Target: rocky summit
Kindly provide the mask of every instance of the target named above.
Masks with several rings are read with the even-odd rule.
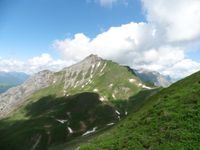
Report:
[[[127,99],[131,96],[137,93],[142,89],[151,89],[151,87],[146,86],[142,81],[129,70],[127,68],[116,63],[108,60],[104,60],[96,55],[90,55],[80,62],[64,69],[58,72],[54,72],[46,70],[40,72],[36,74],[31,77],[21,85],[10,89],[6,92],[0,95],[0,117],[4,117],[17,108],[23,104],[28,103],[30,98],[35,94],[41,90],[43,90],[43,94],[40,96],[47,96],[53,94],[60,96],[67,96],[78,93],[83,92],[95,92],[99,94],[101,101],[105,101],[121,99]],[[50,92],[47,91],[50,89],[57,89]]]

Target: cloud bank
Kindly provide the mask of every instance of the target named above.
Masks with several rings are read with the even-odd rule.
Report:
[[[0,71],[4,71],[6,72],[11,71],[24,72],[30,74],[31,74],[35,73],[39,71],[49,69],[47,70],[57,71],[63,68],[64,67],[68,66],[73,63],[73,62],[61,60],[61,59],[54,60],[49,54],[45,53],[44,53],[39,56],[35,57],[34,57],[24,62],[25,61],[21,61],[12,59],[6,59],[0,58]]]
[[[116,27],[112,27],[106,31],[98,35],[92,39],[87,36],[83,33],[76,33],[73,38],[69,38],[62,40],[56,40],[54,43],[54,48],[58,50],[62,58],[74,62],[79,61],[91,53],[96,54],[103,58],[113,60],[121,64],[125,64],[135,68],[141,68],[158,71],[165,75],[169,75],[175,78],[182,78],[200,69],[200,63],[187,58],[186,55],[189,49],[194,48],[200,45],[200,1],[198,0],[157,0],[142,0],[143,7],[147,18],[147,22],[135,23],[133,22]]]

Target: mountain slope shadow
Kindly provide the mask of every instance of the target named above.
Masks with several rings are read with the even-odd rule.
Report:
[[[89,130],[97,129],[97,130],[111,122],[118,122],[118,117],[115,111],[115,108],[109,105],[102,103],[99,99],[99,94],[86,92],[67,97],[60,97],[50,96],[44,97],[39,100],[35,102],[29,103],[27,106],[20,108],[25,110],[28,119],[20,120],[5,119],[0,121],[0,149],[9,150],[13,149],[17,150],[34,149],[48,149],[52,145],[67,142],[78,136],[81,136]]]

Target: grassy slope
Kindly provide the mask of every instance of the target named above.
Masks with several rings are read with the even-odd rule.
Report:
[[[126,99],[126,100],[131,96],[137,94],[141,89],[141,87],[139,87],[135,84],[134,83],[130,83],[128,79],[136,79],[139,84],[139,82],[140,80],[128,70],[129,69],[125,67],[111,61],[105,61],[103,62],[107,64],[102,74],[99,69],[99,73],[94,76],[93,81],[91,84],[89,84],[83,88],[79,87],[71,89],[69,91],[70,94],[74,94],[80,92],[86,91],[88,92],[92,92],[94,89],[98,89],[98,92],[101,96],[105,96],[109,101],[114,100],[114,99],[111,94],[115,94],[116,99],[120,99],[122,100]],[[113,84],[113,86],[109,86],[112,84]]]
[[[59,123],[52,118],[52,116],[56,117],[60,119],[66,119],[63,115],[68,111],[74,109],[79,109],[83,104],[79,103],[73,106],[67,102],[68,98],[63,97],[63,88],[64,84],[62,79],[61,81],[53,85],[43,89],[35,93],[30,97],[28,101],[13,113],[7,118],[0,121],[0,148],[7,149],[25,149],[29,148],[34,145],[35,140],[41,136],[41,141],[37,149],[45,149],[53,144],[57,144],[69,141],[75,137],[80,136],[84,131],[79,132],[73,136],[68,137],[68,133],[62,131],[66,130],[66,124],[57,126]],[[120,112],[129,111],[129,102],[125,101],[120,101],[117,99],[114,100],[112,96],[113,91],[118,91],[115,94],[117,98],[122,98],[119,100],[127,100],[129,96],[134,95],[140,92],[141,88],[134,84],[135,83],[130,83],[128,79],[133,78],[139,81],[128,69],[110,61],[104,61],[108,64],[105,69],[102,73],[96,75],[92,83],[88,85],[83,88],[78,87],[70,90],[70,94],[75,94],[83,92],[92,92],[96,87],[99,91],[100,95],[106,96],[110,102],[106,104],[95,104],[93,109],[89,107],[90,102],[87,104],[87,98],[84,102],[88,107],[88,111],[90,111],[90,115],[81,115],[85,113],[83,112],[74,116],[69,127],[73,127],[78,130],[77,124],[80,124],[80,121],[84,120],[88,126],[86,130],[91,129],[95,126],[101,127],[105,125],[106,123],[115,122],[118,120],[115,112],[113,108],[116,106]],[[54,141],[48,142],[49,134],[51,135],[51,138],[55,138]],[[95,118],[96,121],[87,123],[90,118]],[[59,72],[54,75],[59,76],[63,74],[63,72]],[[27,144],[22,144],[20,148],[18,145],[24,142],[25,140]],[[131,90],[124,90],[120,88],[125,88],[127,87]],[[113,84],[113,87],[109,87],[110,84]]]
[[[82,93],[73,96],[67,97],[60,97],[50,96],[44,97],[37,101],[28,104],[20,108],[16,114],[5,119],[0,121],[0,149],[7,150],[18,150],[18,149],[22,150],[31,149],[38,139],[40,139],[37,145],[37,149],[43,150],[48,148],[55,144],[63,143],[64,142],[68,142],[74,138],[81,135],[88,130],[91,130],[92,128],[97,126],[99,128],[104,126],[108,123],[118,121],[117,116],[113,107],[103,104],[99,99],[98,94],[92,93]],[[62,124],[55,119],[69,120]],[[67,127],[71,127],[75,134],[70,134]],[[67,113],[70,112],[70,114]]]
[[[130,97],[128,101],[117,101],[119,100],[112,101],[112,104],[120,111],[122,119],[126,116],[124,113],[126,110],[128,113],[137,111],[140,107],[141,105],[145,103],[148,98],[152,95],[153,95],[158,92],[159,89],[155,89],[153,90],[143,90],[139,92],[139,93],[134,96]],[[89,142],[88,141],[104,133],[109,131],[112,127],[112,126],[104,128],[103,128],[97,132],[89,136],[85,137],[79,137],[69,142],[64,143],[56,145],[50,148],[53,150],[73,150],[79,147],[80,147],[81,144],[85,144]]]
[[[83,88],[79,87],[74,88],[70,89],[67,89],[67,93],[71,95],[84,92],[93,92],[94,88],[99,89],[97,93],[101,96],[105,96],[109,102],[109,106],[111,103],[113,106],[117,106],[117,108],[122,109],[125,111],[124,105],[129,106],[127,103],[128,97],[136,95],[141,91],[141,87],[139,87],[134,83],[130,83],[128,79],[136,79],[137,82],[141,81],[130,71],[129,71],[127,67],[121,66],[111,61],[103,61],[105,62],[100,65],[104,65],[104,63],[107,63],[106,67],[102,73],[98,72],[97,75],[94,76],[93,81],[91,84],[89,84]],[[46,88],[40,90],[34,93],[26,102],[27,103],[20,107],[22,108],[16,110],[15,112],[10,115],[9,119],[13,120],[28,119],[25,115],[24,107],[28,104],[34,102],[35,102],[43,98],[48,96],[53,95],[57,97],[62,97],[64,93],[63,94],[64,88],[63,90],[64,84],[64,80],[61,80],[61,81]],[[55,76],[64,76],[64,73],[65,72],[62,71],[55,73]],[[115,95],[117,99],[113,99],[112,94],[114,91],[118,91]],[[121,89],[128,86],[129,90],[128,91]],[[113,84],[113,86],[109,87],[110,84]]]
[[[98,102],[91,106],[90,95],[87,99],[81,96],[77,104],[69,103],[69,101],[76,101],[76,96],[71,99],[63,97],[59,97],[62,95],[62,84],[58,84],[51,87],[45,88],[39,91],[32,95],[27,104],[23,105],[14,113],[4,120],[0,120],[0,149],[24,149],[31,148],[37,139],[41,136],[41,141],[37,147],[37,149],[46,149],[55,145],[55,146],[64,144],[63,148],[77,146],[81,143],[85,143],[89,137],[81,137],[76,140],[76,138],[86,131],[79,132],[73,136],[68,133],[66,129],[67,125],[68,125],[74,130],[79,130],[80,126],[76,126],[83,120],[86,124],[88,128],[84,130],[91,130],[95,126],[102,128],[99,133],[104,132],[104,129],[108,128],[104,125],[111,122],[117,122],[118,119],[114,109],[115,105],[121,113],[121,117],[124,117],[122,108],[130,112],[130,105],[138,106],[141,103],[139,99],[147,97],[151,94],[151,91],[141,91],[138,95],[131,97],[129,101],[113,101],[114,107],[110,107],[112,106]],[[61,124],[54,119],[66,119],[66,112],[71,112],[75,110],[73,118],[70,123],[71,124]],[[84,103],[88,108],[79,113],[80,107],[84,107]],[[92,122],[87,122],[92,118],[96,119]],[[50,135],[52,139],[50,143],[48,141]],[[69,142],[75,138],[75,142],[69,143]],[[88,115],[82,115],[88,112]],[[25,140],[26,144],[22,144]],[[92,98],[93,101],[97,98]],[[53,95],[49,95],[50,92]]]
[[[199,149],[200,145],[200,72],[199,72],[189,77],[174,84],[168,88],[163,90],[157,94],[153,96],[136,112],[129,115],[125,120],[120,123],[109,132],[106,133],[91,141],[87,144],[82,146],[80,149],[83,150],[92,150],[96,149],[100,150],[105,149],[114,150],[118,149],[122,150],[155,149],[164,149],[168,150],[173,149],[175,150],[180,149]]]

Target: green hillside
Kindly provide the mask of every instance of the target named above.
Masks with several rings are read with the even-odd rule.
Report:
[[[157,94],[151,97],[138,111],[131,114],[125,119],[122,121],[110,131],[89,142],[88,144],[81,146],[80,150],[132,150],[149,149],[158,150],[162,149],[169,150],[184,150],[188,149],[195,150],[199,149],[200,145],[200,71],[174,84],[168,88],[162,90]]]
[[[69,69],[64,69],[59,72],[53,73],[51,77],[52,83],[47,87],[37,91],[28,97],[26,101],[20,105],[16,110],[7,117],[1,120],[0,121],[0,149],[7,150],[13,150],[39,149],[43,150],[53,146],[69,142],[78,137],[81,137],[88,132],[92,131],[100,131],[110,127],[110,124],[115,124],[124,117],[125,117],[127,113],[131,112],[131,105],[135,107],[139,106],[142,102],[137,98],[146,97],[152,94],[155,90],[144,90],[142,86],[144,84],[127,68],[111,61],[102,60],[95,62],[97,65],[89,64],[89,70],[83,72],[82,70],[74,69],[73,66]],[[72,87],[65,88],[67,81],[75,83]],[[87,78],[87,82],[83,82],[83,84],[76,84],[82,82],[82,81]],[[133,102],[127,99],[136,99],[138,100]],[[69,73],[70,69],[76,71]],[[70,76],[65,76],[67,72]],[[96,59],[93,55],[92,58]]]
[[[54,96],[50,96],[44,97],[37,101],[24,106],[17,111],[14,115],[9,118],[0,121],[0,149],[5,150],[24,150],[37,148],[43,150],[48,148],[55,144],[67,142],[78,136],[81,136],[87,131],[93,130],[94,126],[97,130],[100,128],[105,127],[109,122],[118,122],[118,117],[116,113],[114,108],[108,105],[102,103],[99,99],[99,95],[94,93],[82,93],[71,96],[57,98]]]
[[[87,92],[96,92],[100,94],[104,99],[109,101],[113,100],[117,100],[121,99],[121,100],[125,99],[126,100],[131,96],[137,94],[142,88],[137,84],[142,83],[140,79],[135,76],[127,67],[121,66],[118,64],[114,62],[105,60],[102,60],[102,65],[103,71],[100,69],[96,72],[91,80],[91,82],[83,87],[79,86],[68,89],[68,94],[73,94],[86,91]],[[85,75],[87,76],[91,75],[90,74],[91,70],[88,70],[88,73]],[[76,79],[78,81],[81,77],[79,74]],[[136,82],[132,83],[128,80],[131,79],[135,81]]]

